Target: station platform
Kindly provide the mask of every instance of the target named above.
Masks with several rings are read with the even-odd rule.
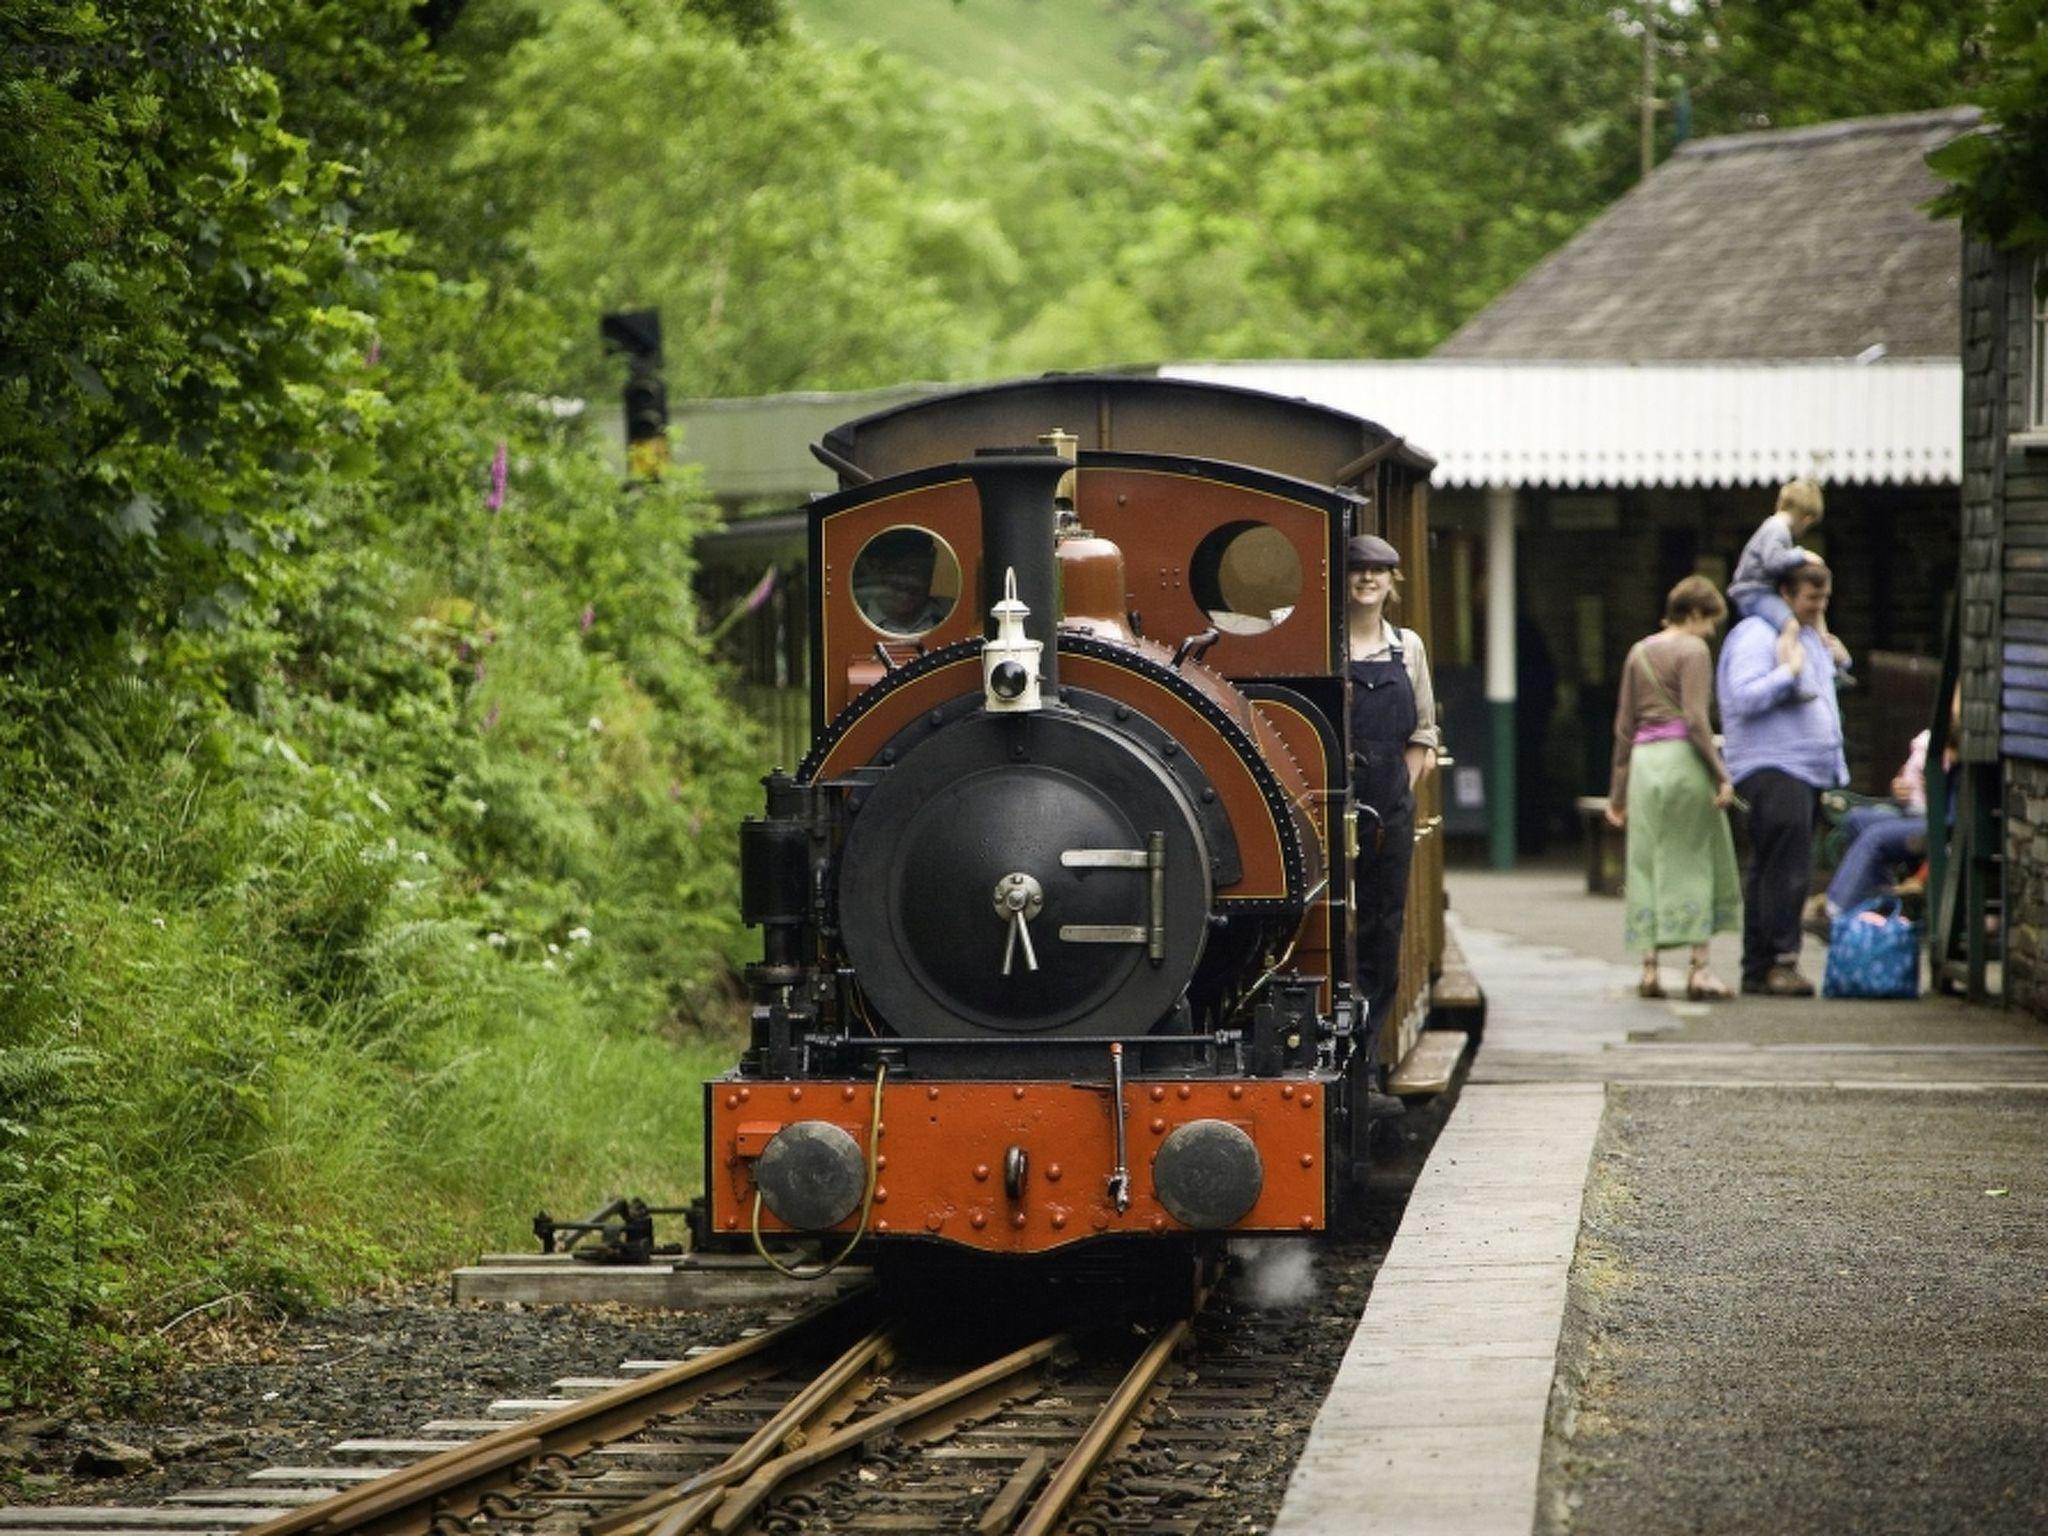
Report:
[[[1488,996],[1485,1042],[1420,1179],[1272,1532],[1459,1533],[2038,1532],[2048,1521],[2048,1106],[2048,1028],[2025,1016],[1936,996],[1898,1003],[1744,997],[1716,1004],[1639,999],[1617,899],[1587,895],[1579,866],[1512,872],[1452,871],[1447,884],[1459,943]],[[1715,968],[1732,982],[1739,945],[1729,936],[1714,943]],[[1818,981],[1825,951],[1810,940],[1804,968]]]

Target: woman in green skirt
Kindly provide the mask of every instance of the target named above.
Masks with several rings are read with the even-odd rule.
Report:
[[[1666,996],[1659,970],[1659,951],[1689,946],[1692,954],[1684,994],[1691,1000],[1725,999],[1732,993],[1709,967],[1708,941],[1715,932],[1742,930],[1741,896],[1732,840],[1725,812],[1735,794],[1708,721],[1714,678],[1708,641],[1728,611],[1721,593],[1703,576],[1682,579],[1668,594],[1663,628],[1630,648],[1620,681],[1608,821],[1627,830],[1625,905],[1627,942],[1644,957],[1639,993],[1651,999]]]

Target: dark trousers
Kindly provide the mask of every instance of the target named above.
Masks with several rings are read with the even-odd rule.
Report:
[[[1736,792],[1749,804],[1748,829],[1752,857],[1743,874],[1744,914],[1742,976],[1746,981],[1759,982],[1774,965],[1796,965],[1801,945],[1801,915],[1812,875],[1814,836],[1819,790],[1781,770],[1761,769],[1748,775],[1736,784]]]
[[[1368,1006],[1366,1033],[1367,1061],[1373,1061],[1379,1035],[1394,1004],[1398,983],[1407,890],[1413,851],[1414,812],[1411,804],[1388,813],[1384,828],[1362,813],[1359,820],[1360,851],[1354,867],[1355,987]]]

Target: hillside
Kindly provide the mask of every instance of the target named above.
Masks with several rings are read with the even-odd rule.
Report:
[[[1174,94],[1184,85],[1207,50],[1208,33],[1200,0],[859,0],[792,0],[792,11],[802,31],[824,43],[843,46],[863,42],[952,76],[1037,96],[1056,96],[1079,89],[1116,97],[1154,91]]]

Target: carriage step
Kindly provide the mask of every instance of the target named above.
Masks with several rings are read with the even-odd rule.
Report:
[[[1443,1092],[1449,1087],[1470,1044],[1470,1035],[1461,1030],[1438,1029],[1424,1032],[1393,1074],[1388,1084],[1389,1092],[1404,1099],[1430,1097]]]

